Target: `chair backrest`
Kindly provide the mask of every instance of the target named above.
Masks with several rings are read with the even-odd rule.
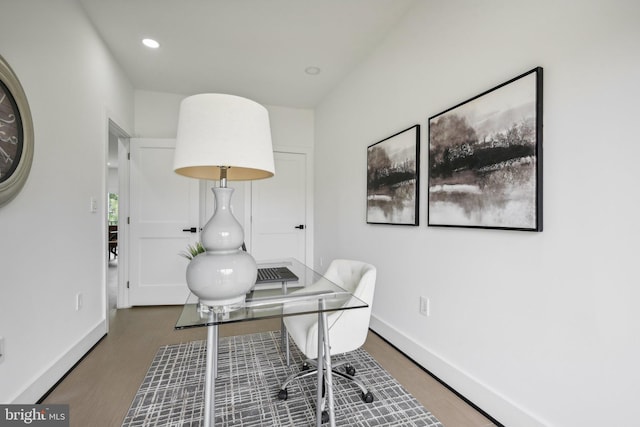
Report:
[[[335,259],[330,265],[324,275],[326,278],[352,293],[357,297],[369,305],[369,313],[373,300],[376,276],[376,269],[373,265],[358,261],[342,259]]]
[[[329,331],[331,354],[340,354],[355,350],[363,345],[366,340],[374,295],[376,276],[376,268],[372,265],[359,261],[337,259],[332,262],[323,276],[352,293],[358,298],[368,304],[369,307],[332,312],[327,317]],[[317,321],[311,321],[304,333],[305,336],[297,336],[302,332],[297,328],[293,327],[290,334],[298,346],[308,358],[317,358],[317,338],[318,326]],[[317,315],[312,317],[296,316],[285,318],[285,323],[307,322]]]

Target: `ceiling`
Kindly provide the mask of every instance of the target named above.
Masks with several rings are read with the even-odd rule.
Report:
[[[79,0],[90,19],[118,62],[129,77],[135,89],[189,95],[208,92],[233,94],[250,98],[263,104],[305,108],[312,108],[379,44],[417,0]],[[141,40],[147,36],[160,42],[160,48],[153,50],[142,45]],[[320,73],[316,75],[305,74],[306,67],[319,67]]]

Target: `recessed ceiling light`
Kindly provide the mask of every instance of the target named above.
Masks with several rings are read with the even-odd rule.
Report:
[[[319,67],[315,66],[310,66],[305,69],[305,73],[309,75],[318,75],[321,71],[321,69]]]
[[[148,38],[146,38],[142,40],[142,43],[147,47],[155,49],[159,47],[159,43],[155,40]]]

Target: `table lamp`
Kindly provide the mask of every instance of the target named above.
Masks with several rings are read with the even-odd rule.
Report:
[[[181,175],[198,179],[219,180],[220,186],[214,187],[215,209],[213,216],[202,229],[201,240],[205,252],[194,257],[189,263],[186,274],[187,283],[192,293],[199,297],[200,303],[209,306],[230,306],[243,302],[246,294],[255,284],[257,272],[256,262],[251,255],[240,249],[244,241],[243,228],[230,211],[230,204],[233,188],[227,188],[227,180],[254,180],[272,177],[274,173],[274,161],[268,113],[263,106],[249,99],[225,94],[200,94],[185,98],[180,106],[176,146],[174,158],[174,171]]]

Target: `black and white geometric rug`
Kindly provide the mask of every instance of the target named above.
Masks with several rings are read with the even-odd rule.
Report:
[[[295,381],[288,388],[288,399],[282,402],[277,397],[281,382],[291,373],[298,371],[304,359],[295,346],[291,345],[291,364],[288,368],[280,348],[280,332],[268,332],[257,334],[220,338],[218,376],[216,382],[216,425],[244,427],[283,426],[315,426],[316,376]],[[196,341],[175,345],[164,346],[159,349],[139,389],[123,422],[122,427],[200,426],[203,420],[204,401],[206,341]],[[339,378],[334,378],[334,397],[336,426],[443,426],[440,422],[414,398],[365,351],[360,349],[345,356],[334,356],[334,362],[347,356],[356,370],[356,375],[368,385],[375,397],[374,402],[367,404],[362,401],[357,387]]]

